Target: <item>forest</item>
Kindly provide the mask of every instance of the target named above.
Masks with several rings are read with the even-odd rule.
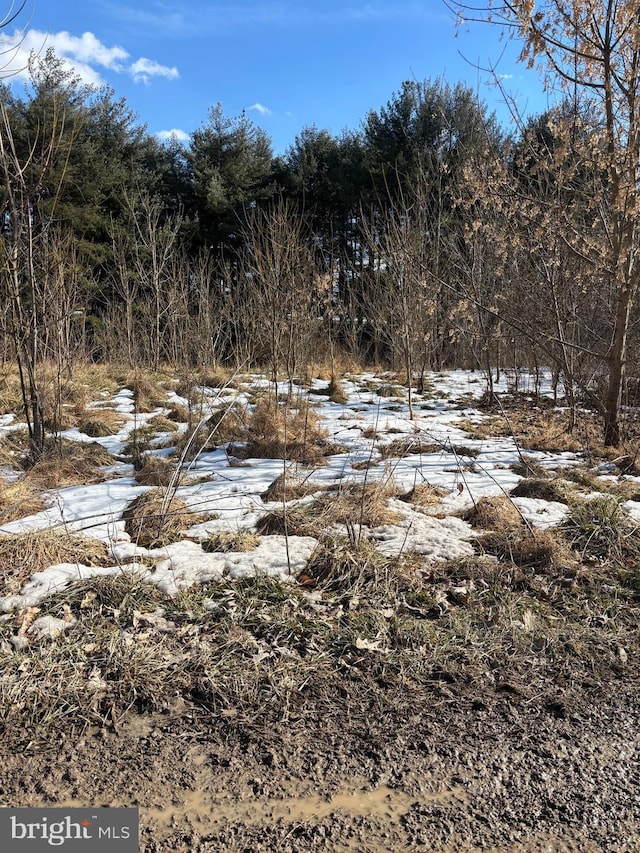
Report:
[[[31,58],[30,85],[22,95],[6,84],[1,87],[0,182],[4,198],[0,313],[1,359],[18,361],[38,445],[38,365],[46,361],[69,373],[77,360],[157,367],[163,364],[186,369],[203,364],[265,370],[291,379],[310,359],[338,364],[345,359],[404,372],[408,385],[419,387],[426,370],[461,367],[483,370],[489,398],[503,368],[551,369],[556,392],[573,410],[584,405],[601,415],[607,445],[619,444],[625,411],[638,394],[638,318],[635,303],[637,271],[638,136],[635,101],[628,100],[639,72],[625,61],[625,32],[600,51],[610,64],[583,62],[581,81],[546,114],[518,120],[508,132],[469,88],[440,79],[404,82],[384,106],[370,111],[355,130],[337,136],[314,126],[304,128],[282,156],[274,156],[269,137],[245,115],[229,116],[215,104],[187,144],[158,142],[112,90],[87,87],[50,51]],[[551,44],[557,61],[581,61],[579,53]],[[550,42],[532,38],[522,52],[548,50]]]

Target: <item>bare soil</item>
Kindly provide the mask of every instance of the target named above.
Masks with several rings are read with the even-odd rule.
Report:
[[[532,692],[503,685],[488,695],[476,695],[472,687],[446,683],[416,696],[413,712],[394,713],[394,696],[382,688],[370,690],[366,707],[340,705],[340,685],[331,703],[319,702],[316,714],[308,704],[300,718],[292,710],[286,724],[253,727],[249,718],[211,714],[181,699],[163,713],[128,714],[107,727],[58,733],[52,743],[40,738],[4,755],[0,775],[0,800],[10,806],[58,805],[139,806],[141,851],[247,852],[356,851],[363,853],[416,850],[452,853],[471,851],[582,853],[640,850],[640,729],[637,673],[631,663],[623,673],[609,672]]]

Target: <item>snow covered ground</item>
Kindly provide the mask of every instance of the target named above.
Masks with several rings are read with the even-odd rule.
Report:
[[[148,414],[136,414],[132,392],[125,389],[94,404],[96,409],[107,406],[121,413],[127,422],[116,435],[95,439],[71,429],[61,436],[76,441],[96,441],[115,457],[105,482],[51,490],[45,494],[46,510],[1,526],[0,533],[11,534],[44,528],[81,532],[106,544],[114,563],[109,568],[65,563],[34,574],[18,594],[0,597],[0,610],[10,611],[36,605],[43,598],[76,580],[104,574],[135,573],[171,595],[196,583],[262,574],[290,581],[304,568],[318,541],[310,536],[263,535],[254,551],[215,553],[204,551],[199,543],[211,534],[254,531],[260,518],[283,504],[265,502],[261,495],[285,469],[291,474],[304,472],[305,480],[318,488],[339,490],[353,484],[380,482],[392,484],[396,495],[426,483],[446,491],[439,504],[419,508],[391,496],[388,507],[398,514],[398,522],[362,531],[384,553],[391,556],[412,550],[427,560],[444,560],[472,554],[473,529],[458,514],[483,496],[506,495],[521,479],[511,468],[520,461],[520,453],[512,437],[472,438],[461,426],[461,421],[480,423],[486,416],[474,405],[486,388],[481,375],[465,371],[427,375],[429,391],[414,397],[414,418],[410,419],[406,392],[389,377],[366,373],[342,381],[348,402],[336,404],[320,393],[328,384],[317,379],[309,391],[295,387],[294,394],[310,398],[330,441],[340,446],[340,452],[326,458],[326,464],[310,469],[279,459],[233,459],[224,446],[200,454],[194,462],[184,464],[188,475],[175,494],[204,519],[185,530],[183,540],[152,550],[137,545],[125,530],[123,512],[133,499],[150,489],[137,483],[132,464],[119,460],[131,432],[185,400],[171,392],[165,407]],[[234,401],[250,409],[251,390],[269,383],[257,377],[243,377],[238,390],[204,389],[204,416]],[[530,498],[513,499],[528,522],[539,527],[557,524],[568,510],[564,504]],[[551,471],[580,462],[576,454],[528,451],[526,456]],[[401,457],[384,453],[399,438],[413,444]],[[0,432],[17,428],[11,418],[0,419]],[[161,447],[147,452],[168,457],[171,448]],[[503,381],[496,390],[507,390]]]

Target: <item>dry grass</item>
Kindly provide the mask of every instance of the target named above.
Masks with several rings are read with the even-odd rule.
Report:
[[[17,594],[27,581],[34,573],[43,571],[53,565],[65,563],[80,563],[93,566],[109,566],[105,544],[79,534],[61,532],[47,529],[12,535],[0,535],[0,564],[3,568],[0,572],[0,595]]]
[[[332,376],[326,388],[314,389],[312,393],[327,396],[331,402],[343,405],[347,403],[349,398],[340,381],[336,376]]]
[[[534,478],[541,479],[548,478],[549,474],[547,470],[533,459],[526,455],[521,455],[520,461],[509,466],[513,472],[524,478]]]
[[[195,459],[199,454],[217,449],[220,445],[242,439],[246,430],[246,421],[247,415],[245,407],[238,404],[217,409],[203,424],[202,422],[183,433],[176,442],[176,454],[188,461]]]
[[[222,407],[213,412],[207,422],[207,426],[215,437],[218,443],[226,443],[241,440],[247,428],[247,423],[249,416],[245,406],[238,403],[233,404]]]
[[[560,480],[543,479],[532,477],[521,480],[510,492],[511,497],[519,497],[539,499],[564,503],[569,503],[575,500],[575,493],[567,483]]]
[[[319,543],[312,555],[303,573],[304,583],[308,586],[316,586],[330,593],[348,593],[354,595],[374,596],[379,602],[382,596],[391,594],[398,585],[405,586],[410,582],[417,583],[413,564],[408,560],[401,560],[384,556],[370,543],[365,540],[355,542],[344,537],[328,537]]]
[[[0,482],[0,525],[43,511],[46,506],[40,495],[41,489],[25,475],[12,482]]]
[[[151,412],[158,408],[163,406],[166,401],[167,392],[161,385],[148,376],[143,374],[138,374],[128,380],[125,386],[133,392],[136,411],[140,413],[146,413]]]
[[[47,443],[43,456],[29,468],[26,475],[29,481],[39,488],[47,489],[101,482],[106,478],[103,468],[114,463],[113,457],[99,444],[92,442],[77,442],[65,440],[52,440]]]
[[[206,424],[200,424],[185,431],[176,441],[174,455],[180,459],[185,461],[190,462],[197,458],[201,453],[211,452],[217,449],[219,443],[211,427]]]
[[[595,449],[602,445],[600,424],[595,416],[583,414],[579,424],[571,431],[569,412],[548,408],[543,410],[519,408],[509,411],[509,423],[513,430],[514,437],[519,447],[530,450],[538,450],[550,452],[579,452],[588,447]]]
[[[177,431],[177,426],[175,420],[162,415],[154,415],[147,423],[148,426],[160,432],[173,432]]]
[[[400,499],[417,507],[431,507],[439,504],[442,498],[448,494],[447,490],[441,487],[425,483],[415,485],[409,492],[401,496]]]
[[[326,533],[327,529],[335,525],[344,524],[352,531],[363,526],[372,527],[398,523],[401,519],[399,514],[389,509],[387,503],[389,497],[398,496],[398,491],[391,484],[371,483],[371,484],[346,486],[337,492],[327,493],[312,501],[303,503],[286,509],[280,509],[269,513],[262,517],[258,523],[258,532],[262,534],[281,534],[321,537]]]
[[[460,429],[464,430],[469,438],[484,440],[511,435],[511,430],[505,418],[501,416],[485,416],[479,421],[473,421],[467,418],[460,421],[455,425]]]
[[[472,507],[462,513],[462,518],[476,527],[488,530],[502,530],[516,528],[524,524],[522,515],[512,501],[506,496],[486,496],[480,498]]]
[[[308,478],[302,478],[294,474],[290,475],[288,472],[280,475],[270,484],[266,491],[261,494],[261,497],[264,502],[287,501],[296,500],[302,498],[319,491],[321,487],[316,484],[309,482]]]
[[[325,457],[339,451],[327,439],[327,432],[321,425],[317,414],[307,402],[301,402],[295,409],[286,404],[277,404],[270,398],[263,398],[257,403],[246,424],[244,438],[246,442],[245,447],[233,447],[234,455],[244,458],[280,458],[310,464],[318,463]]]
[[[191,419],[191,414],[186,406],[179,404],[174,404],[168,411],[166,417],[170,420],[177,423],[188,423]]]
[[[184,502],[160,487],[139,496],[128,505],[123,514],[125,529],[135,543],[145,548],[159,548],[182,539],[182,532],[200,520],[188,507]]]
[[[221,366],[216,366],[200,373],[197,377],[197,382],[202,386],[215,389],[228,388],[236,388],[237,384],[234,379],[234,372]]]
[[[2,411],[6,413],[10,412],[17,414],[21,412],[23,407],[23,403],[18,373],[16,369],[8,365],[3,365],[0,369],[0,407]]]
[[[142,467],[137,471],[135,476],[136,480],[140,485],[147,486],[168,486],[174,483],[176,479],[176,468],[170,461],[163,457],[145,454],[142,458]]]
[[[575,555],[571,551],[553,532],[547,530],[531,529],[521,526],[517,528],[512,526],[507,528],[486,533],[476,541],[482,552],[495,556],[500,560],[507,560],[522,568],[538,571],[566,571],[575,568],[577,563]]]
[[[600,560],[612,560],[624,562],[632,561],[636,566],[640,556],[640,530],[626,511],[614,497],[606,496],[586,500],[575,506],[562,523],[561,530],[572,548],[580,552],[585,557]]]
[[[200,543],[203,550],[207,552],[219,553],[240,552],[249,552],[254,550],[260,544],[260,537],[258,534],[246,531],[239,531],[235,533],[217,533]]]
[[[96,408],[85,411],[78,421],[78,429],[82,432],[91,437],[100,437],[109,436],[117,434],[126,422],[126,419],[119,413],[109,409],[100,409]]]
[[[480,453],[478,449],[465,446],[439,443],[425,441],[416,436],[403,436],[379,448],[383,458],[402,458],[411,455],[426,455],[438,453],[453,453],[457,456],[475,458]]]
[[[364,470],[368,470],[377,467],[380,463],[380,459],[365,459],[351,464],[352,469],[357,471]]]

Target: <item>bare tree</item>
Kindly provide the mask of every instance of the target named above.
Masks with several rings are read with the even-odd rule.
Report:
[[[124,287],[124,279],[129,280],[132,273],[135,279],[127,287],[136,288],[150,312],[152,334],[150,343],[153,366],[157,371],[163,356],[163,332],[165,324],[175,306],[175,292],[172,286],[172,273],[177,249],[176,244],[182,221],[181,215],[170,217],[165,216],[161,204],[146,192],[137,192],[126,197],[130,226],[134,237],[129,244],[131,269],[120,277]],[[132,299],[132,293],[128,291],[128,298]]]
[[[316,320],[313,309],[315,302],[313,286],[316,279],[309,239],[303,222],[290,202],[281,199],[265,210],[255,209],[251,211],[246,230],[247,248],[244,257],[244,271],[248,300],[244,308],[259,320],[261,326],[265,325],[266,345],[272,380],[277,390],[279,373],[283,368],[291,384],[297,368],[306,356]]]
[[[630,317],[640,282],[638,224],[640,209],[640,21],[636,0],[583,0],[548,0],[535,6],[530,0],[490,0],[483,8],[452,0],[449,4],[463,20],[481,20],[504,28],[522,42],[521,59],[530,66],[541,65],[548,88],[557,88],[601,118],[603,124],[585,139],[585,155],[603,178],[589,202],[599,225],[593,234],[567,229],[564,236],[575,252],[594,270],[598,270],[598,287],[611,295],[612,330],[606,351],[607,385],[602,403],[605,445],[617,445],[621,436],[620,420],[627,354]],[[556,150],[557,166],[571,168],[571,151]]]
[[[57,243],[48,232],[47,222],[37,222],[37,202],[62,138],[64,127],[64,116],[54,112],[51,129],[47,138],[37,137],[33,142],[27,156],[23,158],[18,154],[8,114],[4,105],[0,105],[0,179],[4,189],[5,199],[0,246],[0,284],[4,298],[10,305],[9,330],[19,371],[23,401],[29,433],[32,457],[37,458],[44,452],[45,430],[38,370],[43,353],[43,341],[49,319],[46,289],[47,279],[43,266],[43,259]]]

